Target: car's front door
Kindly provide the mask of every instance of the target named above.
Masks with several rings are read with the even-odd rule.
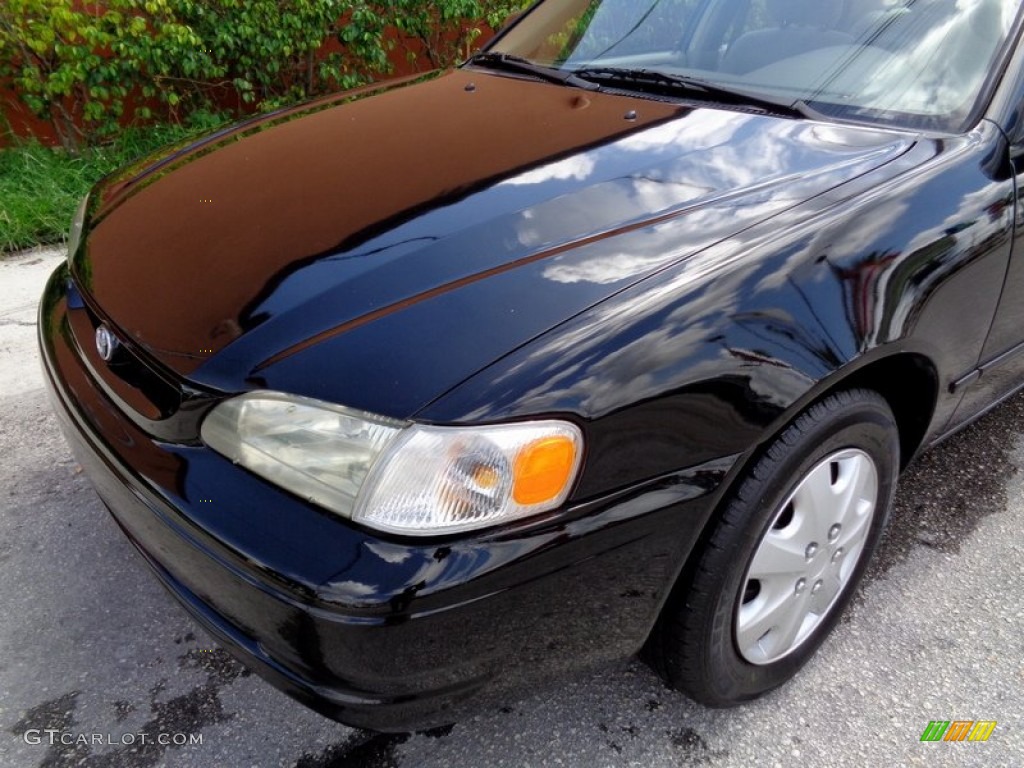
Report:
[[[978,367],[953,386],[965,393],[953,422],[967,420],[1024,386],[1024,206],[1021,202],[1024,197],[1024,124],[1018,139],[1007,143],[1008,162],[1016,179],[1016,192],[1013,245],[1005,283],[990,332],[984,343]]]

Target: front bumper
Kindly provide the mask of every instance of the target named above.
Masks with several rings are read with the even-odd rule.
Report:
[[[40,343],[47,382],[63,430],[77,458],[113,516],[169,590],[201,624],[242,661],[282,690],[327,716],[350,725],[398,732],[452,722],[471,709],[502,704],[508,695],[573,670],[628,656],[640,648],[708,515],[730,461],[704,466],[569,511],[546,521],[442,540],[400,540],[363,530],[281,491],[203,446],[162,442],[148,435],[112,401],[94,379],[68,321],[69,275],[63,266],[50,279],[40,309]]]

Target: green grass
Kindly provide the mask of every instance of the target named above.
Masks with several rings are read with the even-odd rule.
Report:
[[[33,141],[22,142],[11,148],[0,149],[0,252],[19,250],[37,245],[59,243],[65,239],[71,218],[80,200],[93,184],[105,175],[161,146],[203,133],[215,125],[216,121],[211,119],[198,126],[159,125],[125,130],[112,144],[87,150],[77,158],[62,150],[43,146]]]

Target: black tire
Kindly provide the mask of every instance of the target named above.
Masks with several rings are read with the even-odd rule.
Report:
[[[899,431],[887,402],[874,391],[858,389],[833,393],[804,411],[756,458],[717,518],[694,567],[690,568],[665,608],[646,649],[648,657],[670,685],[709,707],[732,706],[757,697],[788,681],[809,660],[836,623],[860,581],[889,517],[899,466]],[[815,589],[813,598],[794,582],[792,595],[788,594],[790,573],[754,578],[774,554],[782,552],[780,541],[805,554]],[[836,489],[847,464],[857,486],[849,492],[851,500],[877,496],[872,513],[867,512],[867,501],[836,502],[815,492],[830,481]],[[829,524],[828,515],[847,503],[847,533],[837,522]],[[834,547],[833,551],[812,548],[825,524],[829,525],[825,547]],[[843,561],[842,536],[858,537],[848,550],[859,552]],[[807,536],[784,539],[791,525]],[[761,629],[777,615],[784,619],[761,635]],[[800,527],[794,523],[794,509],[799,509]],[[751,569],[755,554],[759,554],[758,567]],[[762,587],[766,598],[757,604]],[[814,541],[803,549],[806,538]],[[808,514],[803,510],[827,510]]]

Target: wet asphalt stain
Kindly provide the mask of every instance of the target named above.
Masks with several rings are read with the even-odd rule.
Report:
[[[244,678],[249,676],[253,673],[220,647],[211,649],[192,649],[179,657],[179,667],[201,670],[208,674],[208,681],[223,685],[227,685],[240,677]]]
[[[729,754],[727,750],[713,750],[704,738],[692,728],[684,727],[675,732],[670,734],[672,744],[679,752],[682,761],[681,765],[705,765],[726,758]]]
[[[39,731],[41,738],[48,738],[44,731],[51,730],[68,733],[74,721],[74,712],[80,691],[72,691],[57,698],[46,701],[27,711],[25,715],[9,729],[12,734],[22,737],[29,731]],[[49,746],[38,768],[52,768],[58,766],[78,765],[80,760],[89,754],[89,748],[76,744],[66,745],[57,740],[55,744]]]
[[[115,716],[118,723],[123,722],[131,713],[135,711],[135,707],[131,702],[123,700],[118,700],[113,703],[115,711]]]
[[[629,725],[619,727],[618,731],[628,737],[630,741],[637,739],[640,734],[640,730],[634,724],[630,723]],[[625,741],[620,736],[617,741],[613,739],[606,740],[606,746],[617,754],[621,754],[623,749],[619,741]],[[610,729],[606,724],[601,723],[597,726],[601,732],[607,734]]]
[[[367,731],[358,731],[348,739],[328,747],[316,754],[305,753],[295,764],[293,768],[397,768],[401,765],[396,749],[411,737],[407,734],[378,734]]]
[[[448,725],[440,726],[422,731],[420,733],[428,738],[439,739],[449,736],[455,727],[453,723]]]
[[[1016,442],[1024,432],[1024,395],[1017,395],[942,444],[920,456],[900,479],[893,511],[887,532],[867,574],[867,582],[885,574],[895,565],[903,561],[915,549],[922,546],[955,555],[985,517],[1005,509],[1007,504],[1007,478],[1020,471],[1010,458]]]
[[[73,766],[84,768],[149,768],[158,764],[167,750],[181,747],[172,743],[162,744],[156,739],[159,734],[199,734],[203,728],[230,720],[235,714],[224,712],[219,696],[219,689],[241,677],[249,676],[250,672],[221,649],[206,651],[192,649],[179,658],[179,667],[197,669],[206,673],[206,681],[187,693],[164,702],[157,701],[167,685],[165,680],[158,681],[149,691],[150,720],[131,730],[131,734],[147,734],[146,741],[133,737],[133,743],[119,744],[108,750],[95,754],[91,746],[77,738],[84,732],[74,717],[79,691],[73,691],[32,708],[10,730],[19,737],[32,728],[43,732],[49,730],[68,735],[69,744],[62,743],[58,735],[53,744],[43,735],[46,752],[38,768],[63,768]],[[136,707],[131,702],[120,700],[113,703],[117,722],[123,722]]]

